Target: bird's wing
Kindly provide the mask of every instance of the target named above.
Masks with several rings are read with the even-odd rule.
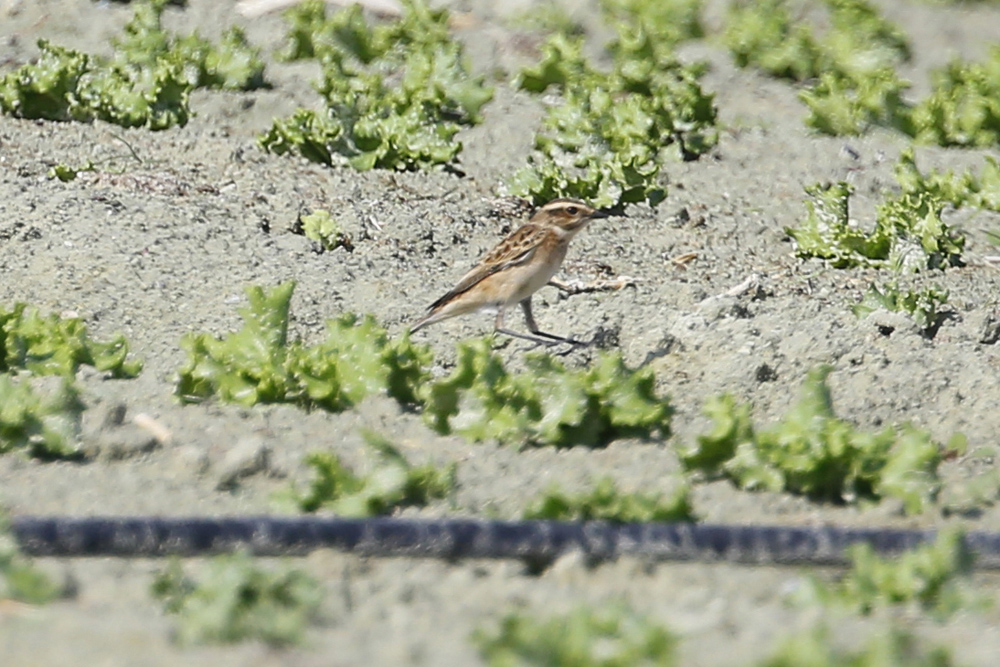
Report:
[[[429,306],[430,311],[446,303],[458,295],[467,291],[486,278],[510,267],[522,264],[530,260],[546,235],[546,231],[536,224],[528,223],[514,231],[482,258],[479,263],[460,279],[458,283],[446,294]]]

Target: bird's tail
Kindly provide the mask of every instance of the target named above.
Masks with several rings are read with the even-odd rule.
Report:
[[[423,318],[416,322],[410,330],[413,333],[431,324],[457,316],[481,310],[485,307],[495,309],[499,305],[474,301],[464,301],[455,298],[459,294],[451,292],[429,306]]]
[[[437,310],[432,308],[419,320],[411,327],[410,332],[414,333],[423,328],[439,320]]]

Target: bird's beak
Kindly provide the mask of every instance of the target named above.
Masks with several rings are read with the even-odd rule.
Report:
[[[596,210],[590,217],[590,219],[598,219],[611,217],[611,214],[605,211],[601,210]]]

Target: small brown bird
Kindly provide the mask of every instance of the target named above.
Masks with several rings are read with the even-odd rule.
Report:
[[[412,332],[439,321],[480,310],[496,312],[495,331],[542,344],[570,343],[582,344],[575,340],[541,331],[534,319],[531,308],[531,295],[547,284],[561,266],[573,237],[593,219],[607,217],[606,213],[596,210],[580,200],[561,198],[549,202],[540,208],[527,223],[511,233],[481,259],[458,283],[455,287],[431,305],[425,317],[414,325]],[[504,328],[504,309],[515,302],[521,304],[531,336]]]

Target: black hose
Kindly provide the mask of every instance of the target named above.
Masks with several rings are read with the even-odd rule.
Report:
[[[178,555],[202,555],[244,548],[259,556],[301,555],[318,548],[330,548],[362,555],[446,558],[512,558],[544,563],[574,550],[597,562],[627,555],[659,560],[689,560],[789,564],[840,564],[846,562],[845,549],[852,544],[865,542],[882,555],[898,553],[933,539],[934,531],[874,528],[747,526],[677,523],[617,524],[605,522],[499,521],[454,518],[440,519],[381,518],[351,519],[324,517],[228,517],[202,518],[128,517],[86,518],[21,516],[12,519],[12,531],[26,554],[38,556],[97,556],[140,557]],[[1000,568],[1000,533],[968,533],[965,539],[979,567]]]

